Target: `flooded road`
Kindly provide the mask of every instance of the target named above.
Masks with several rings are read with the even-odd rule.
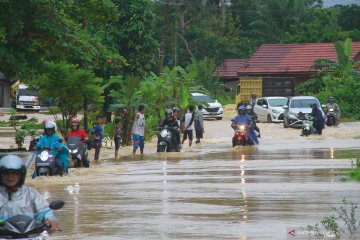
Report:
[[[360,156],[359,124],[343,124],[341,134],[335,129],[326,129],[323,136],[299,137],[300,129],[285,129],[279,124],[261,124],[263,139],[258,147],[243,147],[232,149],[230,139],[232,134],[227,121],[217,122],[206,122],[207,130],[203,143],[190,147],[184,147],[183,153],[154,154],[150,152],[151,144],[147,146],[148,154],[142,157],[123,156],[118,162],[111,159],[104,160],[90,169],[73,170],[69,177],[31,180],[26,181],[51,200],[62,199],[66,201],[65,208],[57,212],[63,231],[56,234],[52,239],[287,239],[287,228],[299,227],[319,222],[322,218],[333,214],[331,207],[340,204],[343,198],[359,203],[360,183],[340,181],[351,164],[350,160]]]

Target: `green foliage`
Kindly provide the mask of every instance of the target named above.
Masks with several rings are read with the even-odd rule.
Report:
[[[99,84],[103,81],[95,77],[94,73],[89,70],[79,68],[78,66],[63,62],[59,63],[47,63],[47,73],[42,76],[36,84],[40,91],[40,97],[44,99],[52,99],[56,108],[60,110],[63,122],[62,125],[64,130],[68,128],[68,121],[71,116],[75,116],[85,105],[90,103],[96,106],[97,105],[103,103],[103,96],[101,96],[103,89]]]
[[[103,140],[105,143],[106,148],[109,143],[112,145],[112,141],[114,138],[114,130],[115,124],[112,122],[108,122],[104,125],[103,136]]]
[[[129,124],[129,126],[132,126],[135,117],[136,111],[140,103],[139,99],[136,93],[140,87],[140,78],[135,76],[114,76],[110,78],[108,84],[104,87],[111,88],[109,95],[115,99],[116,99],[117,103],[121,104],[127,109],[127,113],[125,119]],[[123,139],[126,145],[131,145],[131,136],[130,129],[127,129],[127,134],[126,132],[127,139]]]
[[[117,9],[113,1],[109,0],[60,1],[54,0],[17,0],[15,1],[0,1],[0,9],[2,9],[0,16],[0,71],[4,72],[8,78],[16,76],[26,80],[35,78],[37,74],[45,71],[43,61],[66,61],[86,67],[92,67],[97,68],[98,65],[103,65],[111,55],[114,59],[110,65],[116,65],[117,68],[122,65],[124,61],[113,46],[106,43],[105,41],[108,37],[103,33],[109,23],[118,18]]]
[[[318,60],[314,63],[314,67],[321,70],[312,79],[299,86],[296,90],[301,94],[308,94],[310,95],[315,94],[319,99],[323,103],[327,102],[328,97],[332,96],[335,97],[342,111],[342,117],[350,117],[354,119],[360,119],[360,112],[359,114],[360,106],[360,74],[353,68],[354,62],[350,60],[351,52],[351,39],[347,38],[343,44],[340,42],[336,42],[335,45],[338,61],[334,62],[322,59]]]
[[[358,208],[357,204],[356,204],[343,198],[341,206],[337,208],[332,206],[332,208],[335,212],[337,216],[333,216],[335,215],[325,217],[321,220],[321,224],[325,230],[337,238],[340,238],[344,232],[344,234],[353,235],[356,231],[360,225],[360,221],[356,217],[356,209]],[[324,235],[321,230],[318,223],[314,225],[308,225],[305,229],[314,233],[315,233],[315,237],[319,237],[323,238],[326,237],[330,237]],[[341,224],[345,225],[347,232],[341,228]]]
[[[219,89],[219,78],[215,77],[212,76],[213,73],[216,67],[216,65],[214,59],[211,59],[207,57],[206,56],[203,60],[199,61],[194,58],[191,58],[191,62],[186,68],[187,71],[196,73],[196,75],[194,81],[196,85],[198,85],[202,86],[207,90],[212,93],[216,93]]]
[[[15,109],[11,109],[10,112],[11,116],[10,120],[7,124],[13,127],[13,128],[15,132],[15,143],[17,144],[18,148],[19,149],[23,148],[23,145],[26,137],[29,136],[33,139],[34,138],[35,138],[37,134],[36,130],[39,129],[40,126],[32,121],[27,121],[21,122],[17,120],[16,121],[16,116],[17,112]],[[18,126],[22,126],[19,129]]]

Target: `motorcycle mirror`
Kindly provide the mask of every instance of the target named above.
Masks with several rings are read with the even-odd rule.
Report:
[[[50,208],[50,209],[54,210],[58,210],[62,208],[65,204],[65,202],[61,200],[54,200],[56,201],[52,201],[49,206]]]

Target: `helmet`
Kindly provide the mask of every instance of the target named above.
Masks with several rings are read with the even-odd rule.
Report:
[[[9,170],[15,171],[20,173],[20,179],[17,185],[17,187],[21,186],[24,184],[26,175],[26,168],[24,163],[22,159],[19,157],[15,155],[6,155],[0,159],[0,175],[2,176],[2,174]],[[2,178],[1,176],[0,179],[0,186],[5,186],[3,182],[2,183]]]
[[[257,94],[253,92],[252,94],[251,92],[251,96],[257,96]]]
[[[70,125],[72,125],[79,126],[80,124],[80,120],[79,120],[75,118],[73,118],[72,120],[71,118]]]
[[[252,110],[253,109],[251,105],[247,105],[246,108],[246,110]]]
[[[245,106],[241,106],[237,109],[240,110],[245,111],[246,110]]]
[[[334,100],[335,98],[331,96],[330,98],[329,96],[329,100]]]
[[[171,116],[172,116],[173,112],[171,109],[166,109],[165,111],[165,115],[166,117]]]
[[[181,110],[177,107],[173,107],[172,111],[175,112],[179,113],[180,111]]]
[[[45,131],[50,129],[53,130],[54,133],[56,130],[56,126],[55,122],[51,121],[46,121],[45,124],[44,128],[46,129],[44,129]]]

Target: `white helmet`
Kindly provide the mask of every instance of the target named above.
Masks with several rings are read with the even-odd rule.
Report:
[[[252,106],[251,105],[247,105],[246,108],[246,110],[252,110]]]
[[[57,131],[57,127],[55,122],[53,121],[45,121],[45,127],[44,125],[45,130],[49,129],[53,129],[54,133],[55,132]]]
[[[10,170],[18,172],[20,175],[20,179],[18,183],[17,184],[18,187],[22,186],[24,184],[26,175],[26,168],[24,163],[22,159],[19,157],[15,155],[6,155],[0,159],[0,175],[1,175],[5,173],[6,171],[10,171]],[[5,185],[2,180],[2,177],[0,176],[0,186],[5,186]]]

